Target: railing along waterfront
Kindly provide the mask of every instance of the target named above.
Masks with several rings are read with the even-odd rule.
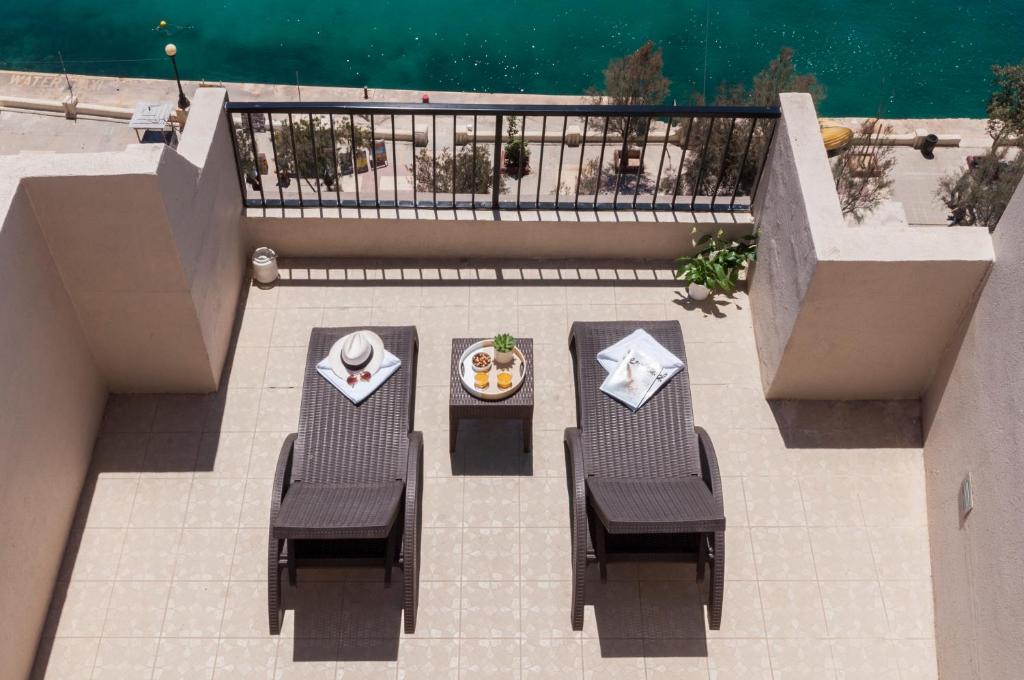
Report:
[[[295,103],[230,102],[226,105],[245,207],[293,209],[300,215],[339,216],[340,208],[523,209],[566,210],[748,211],[758,188],[779,115],[778,108],[581,105],[415,104],[403,103]]]

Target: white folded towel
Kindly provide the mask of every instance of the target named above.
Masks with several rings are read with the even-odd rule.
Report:
[[[630,349],[644,353],[661,365],[662,371],[647,393],[635,408],[639,409],[645,403],[665,384],[684,367],[684,362],[669,351],[643,329],[637,329],[626,337],[598,353],[597,360],[605,369],[610,374],[614,371]]]
[[[344,377],[338,376],[329,366],[328,358],[322,359],[316,366],[318,373],[336,388],[354,404],[358,404],[365,400],[395,373],[401,366],[401,360],[386,350],[380,367],[371,377],[369,381],[360,380],[354,385],[349,385]]]

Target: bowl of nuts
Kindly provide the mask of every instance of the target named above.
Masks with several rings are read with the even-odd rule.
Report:
[[[489,372],[492,366],[492,356],[487,352],[480,351],[474,354],[471,359],[471,364],[474,371],[480,373]]]

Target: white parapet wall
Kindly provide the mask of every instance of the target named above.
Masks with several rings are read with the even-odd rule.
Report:
[[[188,127],[177,150],[161,145],[135,145],[117,153],[11,156],[0,159],[0,384],[0,571],[0,611],[8,614],[0,644],[0,678],[27,678],[29,673],[109,392],[208,392],[216,389],[227,352],[244,272],[244,255],[239,223],[240,196],[223,105],[224,90],[202,90],[195,96]]]
[[[917,399],[927,388],[961,318],[966,314],[993,260],[991,237],[984,229],[919,229],[866,224],[850,229],[843,218],[811,98],[803,93],[782,95],[782,113],[753,213],[761,234],[758,261],[750,282],[751,305],[765,391],[769,398],[804,399]]]

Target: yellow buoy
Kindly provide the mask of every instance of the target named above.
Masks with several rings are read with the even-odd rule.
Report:
[[[820,130],[825,147],[828,152],[833,152],[841,150],[848,146],[852,142],[854,135],[853,131],[849,128],[836,126],[822,126]]]
[[[167,23],[166,20],[160,20],[159,24],[159,28],[165,28],[167,27]]]

